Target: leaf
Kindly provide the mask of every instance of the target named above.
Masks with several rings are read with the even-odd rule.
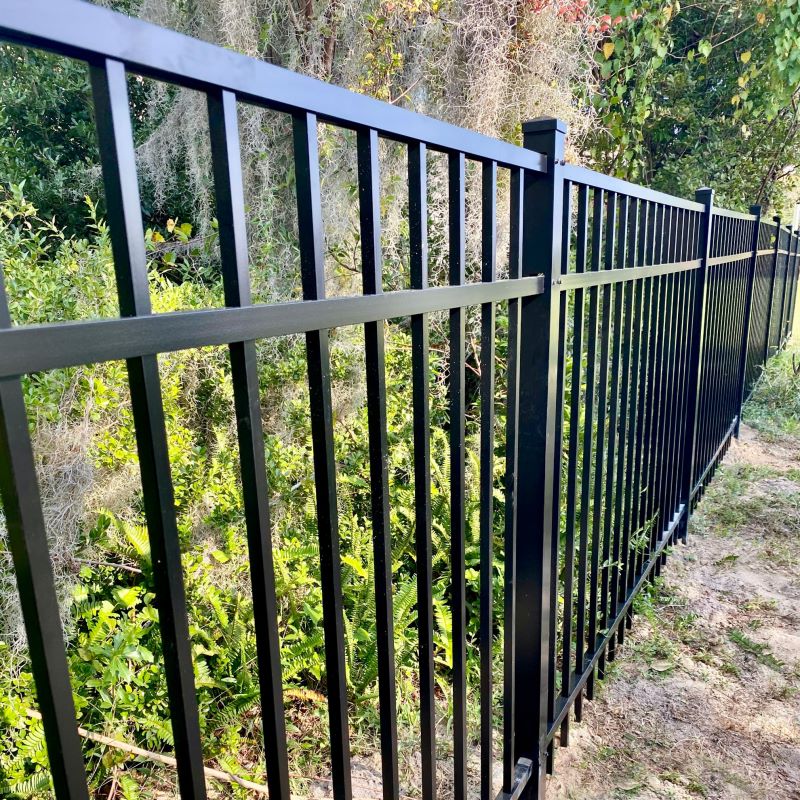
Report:
[[[326,699],[323,695],[310,689],[294,688],[284,690],[284,696],[292,699],[317,703],[323,703]]]
[[[220,563],[227,563],[230,559],[227,554],[220,550],[215,550],[211,552],[211,556]]]
[[[745,51],[740,54],[740,59],[743,64],[747,64],[751,59],[752,54],[750,50],[746,51]]]
[[[358,576],[362,578],[366,578],[368,574],[366,569],[358,559],[349,555],[342,555],[341,559],[343,563],[351,567]]]
[[[608,60],[614,55],[615,49],[615,44],[612,42],[605,42],[602,49],[606,60]]]
[[[698,51],[702,56],[707,57],[711,52],[713,48],[712,43],[705,38],[698,43],[697,48]]]
[[[129,587],[125,588],[116,588],[113,593],[116,600],[123,606],[127,608],[132,608],[137,604],[140,591],[138,587]]]
[[[674,664],[671,661],[663,659],[653,661],[650,667],[655,671],[661,673],[669,671],[674,668]]]
[[[153,653],[147,648],[141,645],[140,645],[126,649],[123,654],[125,658],[135,661],[149,663],[154,663],[154,658]]]
[[[176,225],[176,223],[174,219],[171,218],[167,220],[166,224],[166,228],[169,233],[173,232]]]

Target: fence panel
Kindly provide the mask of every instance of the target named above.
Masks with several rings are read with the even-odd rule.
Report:
[[[749,397],[761,372],[767,345],[766,331],[768,322],[772,272],[774,260],[774,249],[771,245],[774,239],[774,224],[761,219],[759,224],[756,263],[754,278],[752,309],[747,348],[747,361],[745,391],[745,397]]]
[[[157,354],[224,343],[229,348],[253,597],[267,778],[271,797],[291,797],[265,459],[255,340],[302,332],[306,341],[333,796],[345,800],[352,795],[331,377],[330,330],[348,324],[364,327],[380,740],[384,800],[399,798],[391,533],[383,321],[410,318],[421,777],[422,800],[437,797],[429,373],[431,311],[448,313],[449,556],[453,667],[443,678],[452,686],[454,798],[466,798],[471,745],[467,726],[467,615],[465,572],[466,421],[465,308],[477,305],[481,312],[480,453],[480,595],[479,600],[481,799],[493,797],[493,638],[496,625],[504,626],[502,800],[543,795],[556,744],[568,745],[571,716],[579,717],[631,625],[633,597],[662,567],[668,546],[685,536],[689,514],[739,426],[742,399],[751,394],[766,361],[791,335],[798,281],[800,236],[776,222],[714,207],[710,189],[691,202],[563,163],[565,128],[558,120],[536,120],[524,125],[524,148],[498,141],[351,93],[84,3],[13,0],[0,11],[0,38],[86,61],[90,71],[121,314],[113,319],[12,328],[4,288],[0,282],[0,485],[57,798],[88,798],[21,384],[26,374],[124,358],[127,363],[158,603],[180,791],[184,798],[204,798],[205,776]],[[205,311],[151,314],[127,86],[128,75],[143,75],[201,91],[207,96],[225,306]],[[236,109],[242,100],[275,110],[292,119],[303,300],[262,306],[252,304]],[[326,299],[318,122],[356,130],[363,295]],[[410,290],[382,292],[379,147],[383,138],[404,144],[408,157]],[[445,153],[448,165],[449,285],[428,286],[428,149]],[[493,513],[496,402],[506,405],[503,607],[494,608],[491,587],[496,534]],[[482,175],[481,281],[468,284],[465,272],[466,170],[477,163]],[[511,175],[509,277],[497,276],[497,168]],[[494,367],[500,302],[507,302],[508,359],[505,395],[498,397]]]
[[[694,310],[692,290],[698,263],[701,204],[683,202],[614,182],[588,170],[566,166],[565,198],[571,210],[563,239],[561,286],[564,306],[560,335],[567,357],[558,363],[564,386],[563,403],[564,427],[560,446],[564,454],[559,535],[555,541],[563,611],[558,621],[556,657],[551,665],[551,687],[555,700],[548,726],[548,743],[559,733],[562,746],[568,742],[570,708],[580,717],[583,694],[592,697],[595,669],[602,678],[606,656],[613,659],[617,640],[622,641],[631,598],[644,578],[659,563],[661,551],[674,533],[681,500],[679,485],[683,423],[686,413],[689,341],[685,333]]]
[[[704,348],[701,357],[701,379],[698,415],[701,421],[695,446],[695,458],[693,470],[693,487],[704,484],[736,426],[741,398],[739,378],[740,353],[745,332],[745,312],[749,267],[752,260],[752,236],[755,220],[752,215],[742,215],[714,210],[713,216],[706,291],[708,312],[705,322]]]

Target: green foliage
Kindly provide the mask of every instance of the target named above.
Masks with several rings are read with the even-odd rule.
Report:
[[[787,347],[773,357],[767,365],[744,411],[744,421],[759,430],[763,437],[778,441],[788,436],[796,437],[800,435],[800,368],[798,362],[800,351],[797,336]]]
[[[604,124],[596,136],[592,154],[605,170],[630,180],[641,178],[646,149],[645,132],[656,106],[654,78],[663,66],[665,58],[673,43],[669,25],[674,11],[671,5],[663,6],[659,0],[642,3],[626,0],[600,3],[600,9],[607,12],[597,24],[605,35],[595,54],[596,68],[601,79],[600,90],[591,100]]]
[[[98,153],[86,63],[15,45],[1,44],[0,49],[0,173],[4,185],[25,185],[26,196],[36,207],[43,218],[51,220],[57,215],[61,225],[69,232],[84,232],[87,220],[80,203],[85,193],[97,194],[99,188]],[[130,80],[129,85],[130,102],[140,138],[148,132],[154,121],[147,119],[143,112],[148,87],[140,81]]]
[[[90,455],[97,477],[72,573],[67,657],[81,726],[156,751],[170,751],[172,741],[148,535],[138,477],[135,437],[123,363],[111,363],[27,379],[25,389],[34,430],[46,419],[91,420]],[[159,363],[178,526],[181,543],[197,694],[207,760],[236,764],[242,750],[260,748],[258,678],[246,534],[241,494],[230,366],[226,349],[164,353]],[[314,715],[326,692],[321,590],[303,341],[285,341],[280,359],[270,360],[269,343],[261,343],[268,480],[272,496],[273,547],[284,682],[289,707]],[[116,315],[115,284],[107,229],[87,199],[89,239],[69,238],[53,223],[39,217],[18,186],[0,201],[0,264],[17,324]],[[364,403],[342,410],[335,432],[347,674],[355,736],[373,736],[377,725],[377,661],[367,413]],[[401,326],[387,326],[387,418],[389,442],[395,652],[402,705],[414,689],[417,666],[415,513],[409,331]],[[443,367],[435,353],[431,369],[434,425],[431,432],[436,676],[446,692],[453,660],[450,603],[449,451],[444,387],[432,379]],[[48,772],[40,723],[27,713],[36,706],[31,674],[4,643],[4,666],[0,672],[0,691],[11,699],[0,722],[11,743],[0,756],[0,771],[10,791],[34,796]],[[151,296],[155,313],[223,305],[221,290],[213,269],[199,270],[190,250],[164,262],[165,245],[184,242],[192,235],[189,227],[171,223],[163,231],[147,231]],[[467,628],[470,642],[478,636],[479,521],[477,492],[469,490],[466,508]],[[136,766],[129,754],[86,742],[94,789]],[[360,330],[333,333],[333,376],[351,392],[358,361]],[[469,402],[467,486],[478,487],[475,397]],[[498,505],[494,592],[501,608],[502,522]],[[280,395],[284,429],[270,425],[270,402]],[[477,676],[477,648],[469,647],[471,677]],[[504,464],[498,447],[495,480],[499,488]],[[304,751],[303,736],[293,738],[289,747]],[[122,496],[105,488],[128,485]],[[135,796],[136,785],[128,784],[125,796]]]
[[[641,180],[674,194],[689,195],[702,184],[716,187],[719,204],[745,209],[756,201],[779,209],[792,203],[793,154],[800,142],[800,46],[800,3],[796,0],[717,0],[701,4],[656,1],[642,3],[615,0],[599,4],[606,13],[604,35],[596,54],[602,90],[592,99],[605,125],[595,137],[591,151],[600,168],[629,179]]]
[[[87,101],[86,66],[80,62],[58,58],[41,52],[9,45],[1,45],[0,50],[0,170],[4,182],[20,184],[25,182],[28,196],[49,220],[58,212],[60,219],[68,218],[71,224],[79,226],[83,223],[76,186],[87,188],[87,169],[95,159],[95,139],[91,108]],[[65,200],[73,200],[73,207],[65,209]]]

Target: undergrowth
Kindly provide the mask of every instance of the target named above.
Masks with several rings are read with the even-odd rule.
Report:
[[[743,421],[755,428],[766,438],[777,442],[784,436],[800,437],[800,362],[800,338],[796,335],[785,349],[775,355],[767,364],[759,381],[743,412]]]
[[[124,362],[37,374],[24,379],[46,523],[66,635],[68,663],[80,727],[156,752],[171,753],[172,743],[158,611]],[[162,354],[159,366],[186,591],[205,762],[262,783],[265,779],[252,601],[229,358],[224,347]],[[259,372],[270,497],[282,673],[294,791],[306,792],[308,779],[327,774],[327,711],[321,592],[304,339],[289,337],[259,344]],[[331,333],[339,528],[352,753],[374,753],[378,734],[377,668],[367,412],[363,397],[363,335],[360,329],[340,329]],[[118,309],[107,227],[89,202],[91,238],[67,238],[52,221],[39,219],[19,186],[0,201],[0,259],[15,324],[116,316]],[[400,739],[417,752],[418,696],[416,576],[410,334],[406,325],[388,323],[385,329],[395,651]],[[44,737],[27,656],[10,555],[2,525],[0,544],[0,692],[7,700],[0,713],[0,784],[4,797],[33,797],[50,793]],[[449,442],[444,381],[446,351],[433,342],[431,359],[431,486],[434,629],[438,714],[445,728],[449,725],[453,655],[450,603]],[[171,220],[163,231],[147,231],[151,296],[155,313],[224,305],[212,239],[204,239],[203,250],[190,246],[191,226]],[[84,740],[91,791],[104,792],[113,784],[124,798],[147,797],[170,786],[175,777],[126,752]],[[477,490],[469,490],[465,509],[469,715],[471,737],[477,734],[478,649],[479,531]],[[502,609],[502,541],[503,408],[497,404],[494,607]],[[467,487],[478,487],[477,383],[471,382],[467,410]],[[498,613],[493,631],[496,661],[502,652],[502,617]],[[499,346],[498,392],[502,391],[504,348]],[[248,790],[228,785],[227,796],[246,798]],[[163,244],[186,244],[178,258]],[[446,756],[450,738],[445,732],[439,743]]]

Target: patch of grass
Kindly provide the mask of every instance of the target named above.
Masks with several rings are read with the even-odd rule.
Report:
[[[748,612],[775,612],[778,608],[778,604],[776,600],[772,598],[763,598],[757,596],[745,603],[743,609]]]
[[[686,787],[689,792],[696,795],[703,797],[708,797],[708,790],[706,786],[698,781],[693,779],[688,783]]]
[[[701,797],[708,797],[708,789],[699,781],[690,781],[686,785],[686,790]]]
[[[725,660],[723,659],[720,665],[720,669],[723,673],[737,678],[740,677],[741,673],[738,667],[731,661]]]
[[[775,700],[782,701],[786,701],[790,700],[797,695],[800,690],[796,687],[789,684],[787,684],[780,686],[775,686],[770,693],[770,697]]]
[[[704,649],[700,649],[692,653],[692,657],[694,661],[719,670],[724,674],[736,677],[740,677],[740,672],[737,666],[727,656],[724,652],[716,653]]]
[[[796,541],[785,538],[781,538],[776,536],[766,545],[763,551],[760,555],[762,559],[775,566],[786,568],[791,568],[797,566],[800,561]],[[799,516],[792,527],[797,527],[800,522]],[[785,522],[790,522],[791,518],[784,518]]]
[[[659,776],[660,780],[682,787],[692,794],[704,797],[708,796],[708,788],[695,777],[690,778],[674,770],[663,771]]]
[[[757,533],[766,546],[759,548],[759,558],[780,568],[795,568],[800,562],[800,557],[794,544],[800,531],[800,486],[789,479],[786,474],[773,468],[743,464],[734,464],[721,469],[708,489],[695,520],[696,527],[702,531],[731,536],[749,538]],[[732,568],[739,560],[739,553],[731,552],[720,557],[714,564],[717,568]]]
[[[800,468],[795,467],[791,467],[786,470],[784,474],[787,479],[799,484],[800,484]]]
[[[608,745],[601,745],[597,751],[597,756],[599,760],[604,761],[616,759],[623,755],[623,751],[621,749]]]
[[[673,626],[677,632],[682,633],[695,629],[698,616],[697,612],[689,612],[680,613],[675,615],[673,622]]]
[[[770,360],[759,383],[744,410],[743,421],[755,428],[766,438],[776,440],[789,436],[800,436],[800,374],[796,374],[792,368],[793,360],[800,356],[800,344],[796,338],[785,350]]]
[[[749,522],[763,516],[768,503],[767,498],[762,495],[748,495],[734,491],[725,491],[723,487],[715,487],[716,491],[707,493],[701,508],[705,524],[709,527],[713,527],[717,533],[731,533],[743,527]],[[727,471],[723,469],[719,473],[722,477]]]
[[[651,630],[648,636],[636,641],[629,651],[631,656],[645,661],[649,664],[656,661],[668,660],[675,654],[675,643],[666,635],[670,627],[669,620],[664,613],[664,607],[683,603],[660,578],[648,586],[634,599],[634,612],[650,625]]]
[[[753,656],[761,663],[776,671],[780,672],[784,664],[773,656],[766,644],[756,642],[750,638],[740,630],[735,629],[730,632],[729,637],[732,642],[745,652]]]

